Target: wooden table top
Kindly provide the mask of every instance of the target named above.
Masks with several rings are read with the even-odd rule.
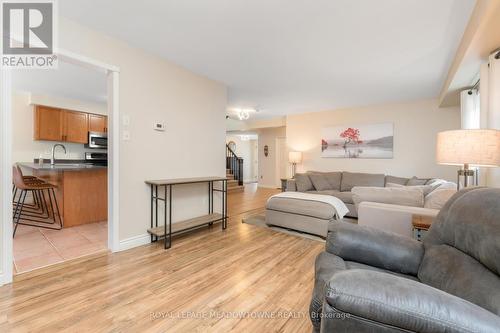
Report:
[[[199,183],[217,181],[223,181],[228,179],[225,177],[221,177],[211,176],[209,177],[204,177],[182,178],[171,179],[153,180],[146,180],[145,183],[151,185],[171,185],[186,184]]]
[[[414,228],[416,228],[424,230],[428,230],[433,222],[435,218],[435,217],[423,215],[414,214],[413,216],[412,214],[412,224]]]

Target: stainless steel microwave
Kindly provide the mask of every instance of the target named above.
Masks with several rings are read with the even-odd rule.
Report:
[[[101,149],[107,149],[107,142],[108,138],[107,137],[107,133],[93,132],[89,132],[88,135],[88,144],[85,145],[86,148]]]

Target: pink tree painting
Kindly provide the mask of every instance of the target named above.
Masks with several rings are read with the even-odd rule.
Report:
[[[360,137],[360,133],[359,129],[350,127],[340,133],[340,137],[344,139],[344,143],[343,147],[345,148],[349,143],[360,144],[363,142],[359,139]]]
[[[394,129],[392,123],[379,123],[377,124],[363,124],[347,126],[345,125],[341,126],[323,127],[321,137],[321,157],[346,158],[393,158],[393,137]]]

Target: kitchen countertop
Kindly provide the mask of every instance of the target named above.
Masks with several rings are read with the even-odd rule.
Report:
[[[105,169],[108,167],[104,165],[97,165],[81,163],[75,162],[77,163],[56,163],[54,166],[49,163],[45,163],[41,165],[37,163],[29,162],[21,162],[17,164],[22,167],[29,168],[34,170],[51,171],[49,170],[60,171],[81,171],[101,169]]]

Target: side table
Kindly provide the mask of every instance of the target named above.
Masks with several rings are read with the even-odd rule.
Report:
[[[435,218],[435,217],[423,215],[415,214],[412,215],[413,236],[416,240],[421,241],[427,232]]]

